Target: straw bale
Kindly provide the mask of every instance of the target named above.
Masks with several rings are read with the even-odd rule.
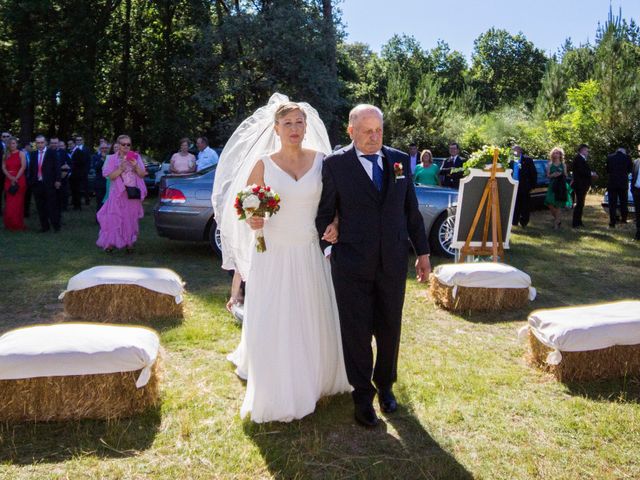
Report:
[[[456,297],[453,297],[453,288],[446,285],[439,281],[435,275],[431,273],[430,278],[429,293],[436,305],[447,310],[454,311],[489,311],[517,309],[526,306],[529,300],[529,288],[484,288],[466,287],[458,286]]]
[[[183,303],[177,304],[173,296],[153,291],[137,285],[119,284],[110,284],[108,285],[100,285],[80,290],[68,291],[63,298],[65,313],[70,316],[92,321],[115,323],[148,322],[154,319],[163,318],[183,318]]]
[[[0,422],[49,421],[58,421],[88,419],[103,419],[107,420],[135,416],[159,404],[160,398],[159,384],[160,380],[161,360],[160,355],[152,367],[151,377],[146,386],[138,389],[135,384],[141,370],[129,372],[106,374],[45,377],[13,380],[0,380]]]
[[[529,363],[553,374],[558,381],[565,382],[601,380],[627,376],[640,376],[640,345],[618,345],[606,348],[579,352],[561,352],[562,359],[559,365],[550,365],[546,363],[547,356],[552,350],[537,339],[534,334],[529,331],[529,338],[530,352],[528,356]]]

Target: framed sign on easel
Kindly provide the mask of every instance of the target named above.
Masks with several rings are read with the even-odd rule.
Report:
[[[480,256],[491,256],[494,262],[504,261],[505,255],[505,249],[509,248],[509,241],[511,230],[511,222],[517,189],[517,182],[513,180],[510,169],[506,171],[498,165],[499,150],[495,149],[493,156],[493,162],[488,170],[472,169],[469,175],[461,180],[453,242],[452,247],[460,249],[459,261],[464,262],[467,257]]]

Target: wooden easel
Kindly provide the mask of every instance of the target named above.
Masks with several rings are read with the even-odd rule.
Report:
[[[466,256],[483,255],[491,255],[494,263],[500,261],[504,262],[504,245],[502,235],[498,183],[495,173],[504,171],[497,163],[499,152],[497,148],[494,151],[490,177],[487,182],[471,227],[466,239],[465,244],[462,248],[460,254],[459,262],[463,263]],[[485,212],[485,219],[483,228],[482,245],[478,247],[472,247],[470,244],[478,225],[483,209]],[[492,246],[488,248],[487,243],[489,228],[489,224],[491,224],[491,236]]]

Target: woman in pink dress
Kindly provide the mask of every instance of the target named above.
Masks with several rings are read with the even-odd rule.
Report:
[[[97,216],[100,227],[99,237],[96,244],[107,252],[111,252],[115,248],[125,248],[129,254],[132,250],[138,236],[139,228],[138,221],[144,215],[142,203],[147,193],[143,178],[146,174],[145,168],[140,156],[131,150],[131,138],[126,135],[120,135],[117,140],[119,147],[117,153],[108,157],[102,171],[104,176],[110,180],[108,197],[104,205],[98,212]]]
[[[180,140],[180,150],[171,157],[170,164],[170,173],[179,174],[186,174],[196,172],[196,160],[194,155],[189,152],[189,147],[190,141],[187,137]]]
[[[16,231],[25,229],[24,218],[24,202],[26,190],[26,158],[24,153],[18,150],[17,143],[17,139],[12,137],[7,142],[7,150],[2,161],[2,170],[5,175],[4,190],[6,202],[3,218],[4,224],[6,229]]]

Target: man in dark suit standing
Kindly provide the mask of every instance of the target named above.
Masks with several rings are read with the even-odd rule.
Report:
[[[516,158],[510,162],[509,166],[512,170],[513,177],[518,183],[514,213],[512,225],[520,225],[523,229],[528,225],[530,217],[530,191],[537,185],[537,172],[534,164],[532,158],[523,154],[523,150],[519,145],[515,145],[512,149],[513,153]]]
[[[30,153],[29,172],[29,181],[36,204],[41,226],[41,232],[49,231],[51,226],[57,233],[60,229],[60,212],[58,206],[57,189],[60,189],[60,170],[57,155],[55,151],[46,147],[46,141],[44,135],[38,135],[35,140],[36,146],[36,150]]]
[[[350,112],[348,131],[353,144],[328,156],[323,163],[323,187],[316,220],[317,231],[324,232],[337,213],[340,224],[339,242],[332,246],[321,239],[321,247],[330,258],[334,286],[339,313],[346,372],[352,386],[356,422],[368,427],[374,427],[379,422],[372,404],[377,391],[379,404],[383,412],[392,414],[398,407],[392,388],[396,380],[402,313],[407,272],[408,238],[412,241],[417,255],[416,268],[419,281],[426,281],[430,270],[429,247],[412,180],[408,155],[383,145],[383,115],[379,108],[369,105],[359,105]],[[372,337],[376,339],[377,355],[374,367]]]
[[[71,189],[73,210],[81,210],[81,202],[83,196],[85,199],[85,204],[89,205],[90,201],[88,189],[88,176],[91,158],[91,153],[84,143],[82,136],[77,135],[75,138],[75,146],[71,153],[71,175],[69,183]]]
[[[628,211],[628,195],[629,183],[628,176],[632,171],[632,164],[630,156],[627,155],[625,149],[621,147],[615,153],[608,155],[607,159],[606,168],[609,177],[607,191],[608,189],[609,209],[610,220],[609,227],[615,228],[618,203],[620,205],[621,217],[621,223],[627,223]]]
[[[464,161],[459,155],[459,145],[455,142],[449,143],[449,149],[450,157],[444,160],[440,170],[441,180],[442,186],[458,189],[460,181],[463,175],[463,171],[457,172],[452,172],[452,169],[463,167]]]
[[[636,227],[635,240],[640,240],[640,143],[637,147],[639,158],[634,160],[633,165],[631,187],[634,202],[636,221]]]
[[[6,142],[11,138],[11,134],[8,132],[2,132],[0,135],[0,159],[2,159],[5,151],[7,147]],[[5,174],[0,167],[0,214],[2,211],[2,204],[4,192]]]
[[[572,185],[575,196],[575,204],[573,212],[572,228],[579,228],[583,227],[582,217],[587,193],[591,187],[592,179],[598,177],[591,169],[588,163],[589,147],[585,144],[580,144],[577,150],[577,153],[572,162]]]
[[[417,164],[421,163],[419,157],[418,147],[416,143],[412,143],[409,145],[409,149],[408,153],[410,158],[410,162],[411,174],[412,176],[415,172]]]

